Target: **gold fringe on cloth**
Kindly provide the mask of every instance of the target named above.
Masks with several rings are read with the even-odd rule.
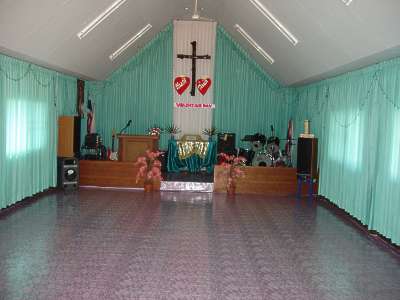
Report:
[[[191,156],[196,154],[197,155],[202,159],[204,159],[206,155],[208,149],[209,143],[206,141],[177,141],[178,153],[180,160],[185,159]]]

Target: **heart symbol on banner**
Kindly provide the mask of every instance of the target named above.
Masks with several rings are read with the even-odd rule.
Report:
[[[182,95],[187,88],[189,87],[190,83],[190,78],[185,76],[179,76],[175,78],[174,82],[174,86],[176,90],[179,95]]]
[[[211,85],[211,79],[209,78],[201,78],[203,79],[199,79],[196,81],[196,85],[199,91],[202,95],[205,95],[210,87]]]

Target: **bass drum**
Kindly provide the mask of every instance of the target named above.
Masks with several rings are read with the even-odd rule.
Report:
[[[252,166],[257,166],[268,167],[272,166],[272,158],[270,154],[264,152],[260,152],[256,154],[255,155],[252,162]]]

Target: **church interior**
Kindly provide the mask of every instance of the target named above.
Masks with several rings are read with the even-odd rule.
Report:
[[[400,34],[400,1],[348,0],[86,0],[58,0],[22,1],[2,0],[0,4],[0,299],[375,299],[400,299]]]

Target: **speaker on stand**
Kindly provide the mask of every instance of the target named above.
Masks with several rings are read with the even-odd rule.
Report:
[[[306,181],[308,184],[308,193],[310,198],[312,198],[313,190],[313,183],[316,178],[317,180],[318,174],[317,158],[318,156],[318,139],[314,138],[305,138],[299,137],[297,145],[297,169],[298,187],[297,196],[300,197],[301,193],[301,187],[303,182]]]
[[[311,176],[313,179],[317,178],[317,165],[318,143],[318,139],[314,138],[298,138],[297,151],[297,173]]]
[[[69,158],[59,157],[57,166],[58,170],[57,175],[58,173],[58,178],[57,183],[58,187],[62,189],[67,191],[76,190],[79,188],[79,162],[77,158]]]

